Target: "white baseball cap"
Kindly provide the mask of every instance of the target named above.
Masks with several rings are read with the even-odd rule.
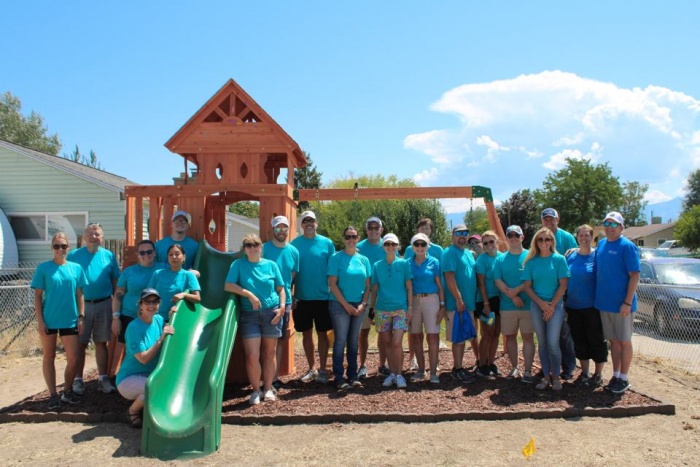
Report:
[[[277,216],[273,218],[271,222],[272,228],[274,228],[281,224],[285,224],[288,228],[290,225],[289,220],[284,216]]]

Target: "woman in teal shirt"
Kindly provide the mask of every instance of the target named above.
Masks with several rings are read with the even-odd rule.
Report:
[[[501,330],[500,301],[499,291],[495,283],[494,273],[496,261],[501,254],[498,250],[498,236],[494,231],[488,230],[481,235],[481,243],[483,251],[476,260],[477,291],[475,315],[480,321],[479,360],[480,366],[477,370],[477,375],[485,377],[501,376],[494,362],[498,346],[498,340]],[[493,312],[493,320],[489,319]]]
[[[561,366],[561,351],[559,341],[561,329],[565,316],[562,299],[567,287],[570,272],[565,258],[556,252],[556,243],[552,231],[545,227],[537,231],[532,240],[530,249],[523,265],[524,269],[521,277],[524,282],[524,290],[531,299],[531,315],[538,341],[538,353],[544,377],[536,387],[540,389],[545,389],[551,385],[553,390],[562,390],[562,385],[559,377]]]
[[[176,311],[178,302],[182,300],[186,300],[192,303],[197,303],[201,301],[200,292],[201,288],[195,274],[190,271],[182,268],[186,260],[184,248],[179,244],[174,244],[168,248],[167,252],[168,264],[168,268],[157,270],[152,276],[147,287],[157,289],[161,297],[161,304],[159,309],[159,313],[166,323],[169,321],[169,314]]]
[[[333,359],[333,371],[335,379],[335,385],[338,390],[345,390],[352,386],[358,387],[362,386],[357,374],[358,370],[357,362],[359,343],[359,333],[368,308],[367,303],[370,291],[371,267],[368,258],[358,253],[356,246],[358,241],[358,232],[355,227],[349,226],[343,232],[345,248],[332,256],[329,261],[328,272],[328,281],[331,294],[329,310],[334,332]],[[344,378],[343,356],[347,345],[347,382]]]

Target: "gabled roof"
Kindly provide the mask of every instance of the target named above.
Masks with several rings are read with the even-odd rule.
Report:
[[[259,218],[249,218],[236,214],[230,212],[226,212],[226,217],[227,221],[231,222],[235,222],[244,226],[248,228],[255,229],[255,230],[259,229]]]
[[[232,79],[229,79],[220,90],[199,109],[165,144],[168,149],[185,157],[195,152],[226,152],[228,144],[247,148],[240,152],[279,153],[289,153],[293,154],[297,167],[306,166],[306,159],[300,147],[266,111]],[[202,147],[202,151],[195,151],[198,146]]]
[[[110,190],[123,193],[125,185],[138,185],[138,184],[123,177],[98,169],[87,166],[64,158],[43,153],[12,143],[0,139],[0,146],[16,153],[47,165]]]
[[[633,240],[645,237],[674,227],[677,222],[670,222],[672,223],[660,224],[653,224],[644,226],[634,227],[630,227],[623,230],[623,235],[629,239]]]

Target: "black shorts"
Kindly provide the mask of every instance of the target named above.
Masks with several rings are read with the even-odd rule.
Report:
[[[293,314],[295,331],[302,332],[310,330],[315,326],[316,330],[321,332],[325,332],[332,329],[332,324],[329,311],[329,300],[299,300]]]
[[[120,333],[118,337],[118,342],[124,344],[125,342],[125,334],[127,327],[135,318],[129,317],[124,315],[120,315],[119,320],[120,320],[121,328]]]
[[[59,334],[59,336],[75,336],[79,335],[78,326],[74,328],[59,328],[53,329],[45,328],[45,333],[48,335],[52,335]]]
[[[490,305],[490,309],[494,312],[497,317],[500,313],[500,296],[494,296],[496,297],[489,298],[488,301]],[[476,302],[476,308],[474,314],[475,319],[478,320],[484,309],[484,302]]]

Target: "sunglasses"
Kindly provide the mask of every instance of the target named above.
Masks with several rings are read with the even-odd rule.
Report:
[[[381,228],[378,226],[370,226],[366,228],[368,229],[367,230],[373,231],[377,231]]]
[[[422,241],[417,241],[412,244],[415,247],[420,247],[424,248],[427,247],[427,243]]]
[[[390,242],[386,242],[382,245],[384,245],[384,247],[398,247],[398,243]]]
[[[244,243],[244,248],[254,248],[259,247],[262,245],[259,243]]]
[[[491,240],[489,241],[483,241],[482,244],[485,245],[491,245],[496,243],[495,240]]]
[[[351,240],[358,239],[358,235],[344,235],[344,239],[347,240]]]
[[[138,254],[141,256],[145,256],[150,255],[154,253],[154,251],[153,249],[150,249],[146,250],[142,250],[138,251]]]
[[[619,222],[608,221],[604,221],[603,224],[604,227],[618,228],[617,227],[622,224],[617,223]]]
[[[278,227],[275,227],[274,230],[275,233],[280,233],[284,232],[284,233],[288,232],[289,229],[286,227],[282,228]]]
[[[508,235],[507,233],[507,238],[520,238],[520,235],[516,233],[509,233]]]
[[[157,299],[154,300],[143,300],[142,304],[143,303],[147,305],[159,305],[161,301]]]
[[[69,245],[65,244],[53,244],[52,247],[55,250],[67,250],[69,247]]]
[[[538,243],[549,243],[553,241],[553,239],[549,237],[538,237],[537,240]]]
[[[313,218],[306,218],[302,220],[302,224],[308,224],[316,222]]]
[[[457,231],[453,233],[455,236],[462,237],[468,237],[469,235],[469,231],[465,230],[466,231]]]

